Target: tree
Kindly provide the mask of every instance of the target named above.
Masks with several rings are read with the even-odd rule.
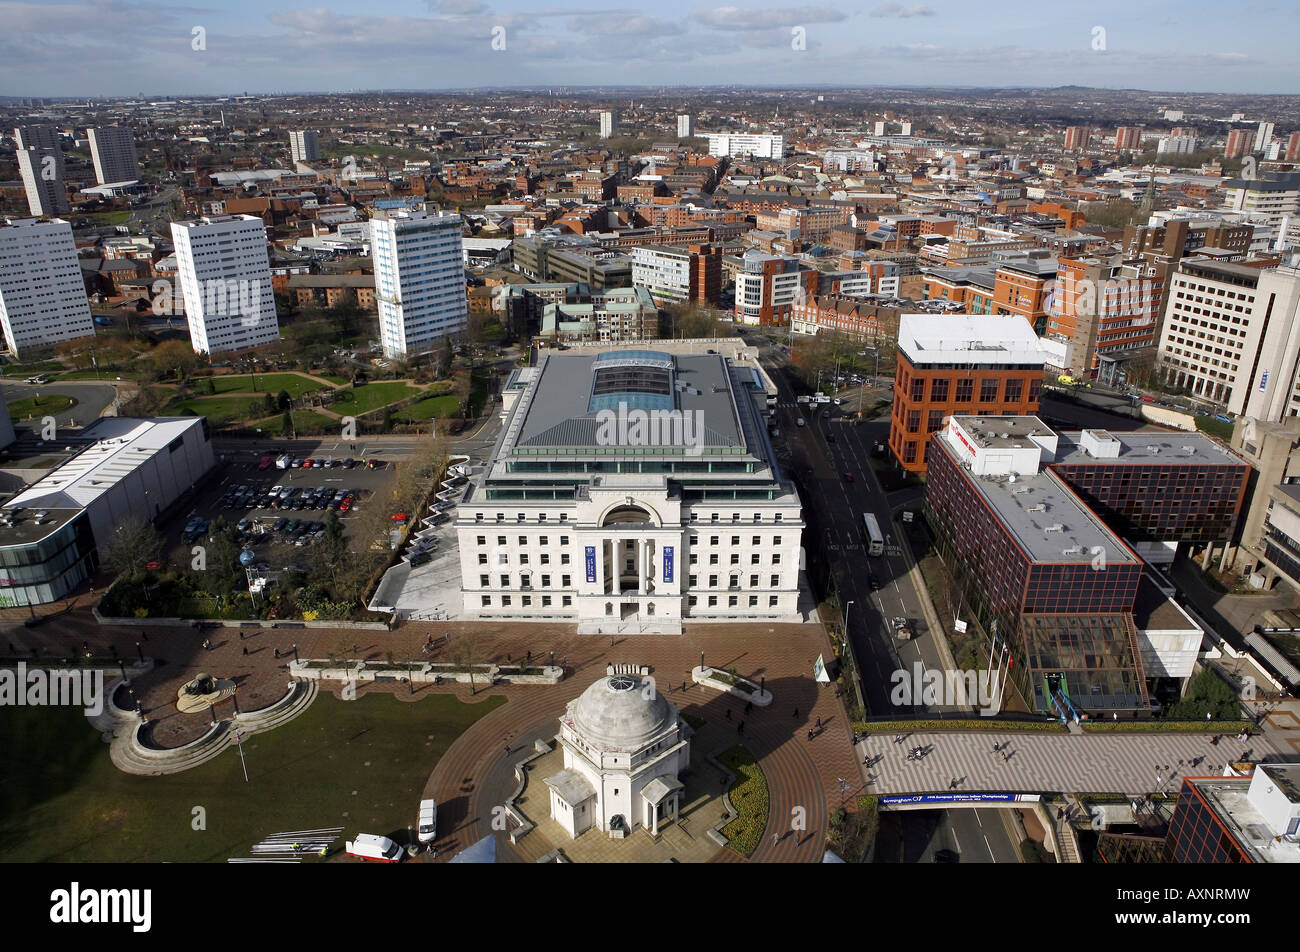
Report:
[[[290,410],[292,403],[292,399],[287,391],[288,390],[281,390],[277,397],[277,402],[278,408],[284,411]]]
[[[295,433],[294,423],[292,413],[289,409],[284,409],[282,416],[282,436],[289,438],[293,438]]]
[[[191,374],[198,365],[198,359],[190,344],[179,340],[171,340],[163,342],[154,348],[151,356],[153,365],[159,376],[165,378],[173,375],[181,380]]]
[[[163,546],[163,539],[151,522],[141,516],[129,516],[116,526],[110,538],[99,546],[100,561],[116,573],[131,576],[139,574],[149,562],[159,557]]]

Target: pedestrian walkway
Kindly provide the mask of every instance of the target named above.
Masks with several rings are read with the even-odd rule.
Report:
[[[896,744],[893,735],[872,735],[857,745],[859,761],[884,753],[883,759],[869,768],[870,792],[881,795],[953,792],[1001,792],[1034,793],[1055,792],[1141,794],[1177,791],[1184,776],[1221,775],[1226,763],[1244,760],[1293,760],[1289,751],[1279,751],[1266,736],[1252,736],[1243,745],[1234,734],[1223,735],[1216,746],[1208,734],[1002,734],[992,731],[975,733],[912,733]],[[926,752],[919,760],[907,760],[909,750],[920,747]]]

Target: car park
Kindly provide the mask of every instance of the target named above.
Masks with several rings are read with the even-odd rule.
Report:
[[[356,465],[356,461],[352,458],[348,458],[343,461],[342,465],[346,469],[352,469]]]
[[[425,564],[431,561],[433,557],[432,552],[426,550],[417,552],[411,555],[408,560],[410,565],[414,567]]]
[[[273,457],[269,455],[263,455],[258,464],[258,470],[263,471],[269,468],[273,465],[274,461]]]

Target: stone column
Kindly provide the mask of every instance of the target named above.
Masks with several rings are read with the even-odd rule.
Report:
[[[650,809],[652,816],[652,835],[658,835],[658,814],[659,812],[657,804],[650,804]]]
[[[637,567],[637,590],[639,595],[647,595],[647,567],[648,541],[643,538],[636,539]]]

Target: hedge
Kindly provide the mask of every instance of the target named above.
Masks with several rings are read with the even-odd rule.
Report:
[[[1233,734],[1252,729],[1256,726],[1251,722],[1242,720],[1234,721],[1102,721],[1083,721],[1082,726],[1086,733],[1192,733]]]
[[[1067,733],[1067,727],[1055,719],[1040,721],[1000,720],[993,718],[943,720],[939,719],[894,721],[854,721],[852,727],[854,732],[863,734],[906,733],[918,731],[937,732],[981,731]]]

